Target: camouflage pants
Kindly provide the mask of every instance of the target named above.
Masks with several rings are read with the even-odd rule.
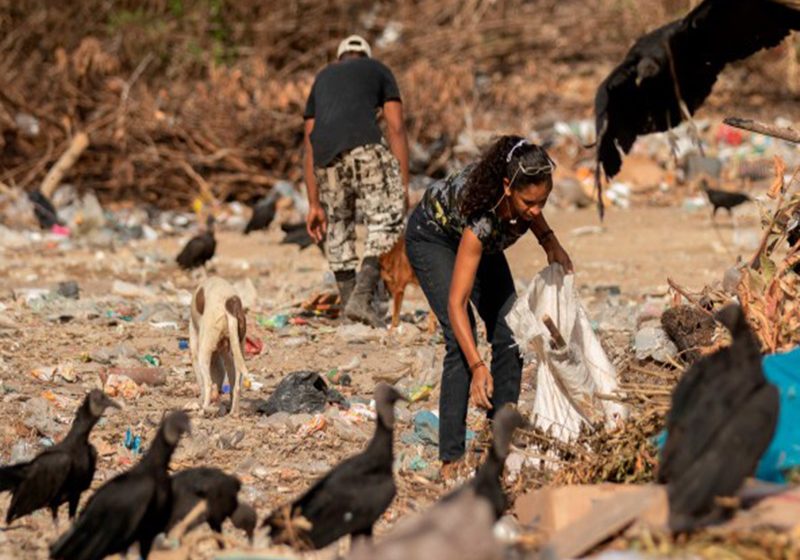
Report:
[[[404,193],[401,183],[399,165],[396,159],[383,144],[372,144],[353,149],[341,155],[328,167],[315,169],[321,202],[325,210],[328,222],[325,246],[326,256],[332,271],[356,270],[357,266],[355,219],[356,211],[356,200],[360,198],[367,231],[364,257],[379,256],[391,249],[401,234],[404,224]]]

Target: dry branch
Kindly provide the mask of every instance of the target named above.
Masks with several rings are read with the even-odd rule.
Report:
[[[74,137],[67,150],[61,156],[47,174],[42,182],[40,189],[43,195],[49,198],[61,182],[65,173],[71,169],[85,149],[89,146],[89,136],[84,132],[80,132]]]
[[[724,123],[730,126],[773,137],[790,142],[796,143],[800,143],[800,132],[793,129],[780,127],[759,122],[751,119],[736,117],[729,117],[724,119]]]

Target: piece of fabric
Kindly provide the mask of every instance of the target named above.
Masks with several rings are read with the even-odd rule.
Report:
[[[484,253],[496,253],[501,252],[518,240],[530,227],[522,222],[515,225],[500,219],[496,212],[489,211],[482,215],[468,220],[461,212],[460,205],[464,193],[467,177],[474,167],[474,163],[460,171],[430,185],[424,194],[420,203],[426,220],[443,233],[453,239],[460,239],[465,228],[471,229],[482,243]]]
[[[391,71],[379,61],[369,58],[355,58],[332,63],[318,73],[307,100],[303,118],[314,118],[314,127],[310,137],[315,167],[327,167],[339,155],[353,148],[382,142],[382,134],[377,122],[377,109],[382,107],[387,101],[400,100],[400,92],[396,81]]]
[[[364,257],[378,257],[392,248],[402,232],[404,223],[404,194],[397,160],[386,147],[380,143],[352,149],[336,159],[332,166],[315,170],[321,202],[325,210],[328,222],[325,245],[325,253],[332,271],[353,270],[357,268],[355,220],[357,197],[363,200],[362,209],[367,228]]]
[[[534,424],[563,441],[568,441],[579,435],[582,423],[592,425],[602,422],[611,428],[626,417],[628,412],[625,406],[617,402],[600,398],[601,395],[613,395],[618,386],[617,372],[608,358],[574,287],[574,274],[567,275],[560,264],[554,263],[539,272],[507,318],[525,360],[536,364],[537,380],[532,416]],[[550,347],[551,335],[543,320],[543,316],[549,316],[566,342],[566,348],[554,350]]]
[[[439,456],[444,461],[458,460],[465,452],[466,424],[471,376],[468,365],[454,334],[448,312],[448,299],[458,245],[458,240],[450,237],[430,224],[421,208],[417,207],[410,218],[406,230],[407,254],[430,306],[442,326],[446,348],[443,367],[439,407],[440,416],[439,435]],[[490,417],[506,403],[517,403],[520,390],[522,362],[505,317],[515,301],[516,295],[512,276],[504,253],[483,255],[479,266],[470,300],[486,326],[487,337],[492,349],[490,368],[494,384]],[[469,306],[468,315],[473,328],[473,335],[477,341],[473,308]]]

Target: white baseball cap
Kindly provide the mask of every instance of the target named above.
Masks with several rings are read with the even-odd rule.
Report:
[[[364,53],[367,57],[371,57],[371,48],[368,42],[362,37],[358,35],[351,35],[339,43],[337,54],[337,58],[340,58],[344,53],[351,52]]]

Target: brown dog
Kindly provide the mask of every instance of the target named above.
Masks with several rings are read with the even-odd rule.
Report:
[[[405,238],[402,234],[393,247],[379,258],[381,270],[381,275],[393,299],[393,303],[391,327],[393,329],[399,325],[401,308],[406,287],[410,284],[419,286],[419,282],[409,261],[406,252]],[[429,315],[428,332],[433,333],[437,327],[436,316],[430,311]]]
[[[200,388],[201,405],[203,409],[209,406],[212,398],[212,381],[220,391],[226,375],[231,388],[231,415],[238,415],[242,379],[247,373],[244,357],[244,345],[246,333],[246,316],[241,300],[232,286],[226,281],[217,277],[211,277],[204,281],[194,293],[191,309],[190,340],[191,357]]]

